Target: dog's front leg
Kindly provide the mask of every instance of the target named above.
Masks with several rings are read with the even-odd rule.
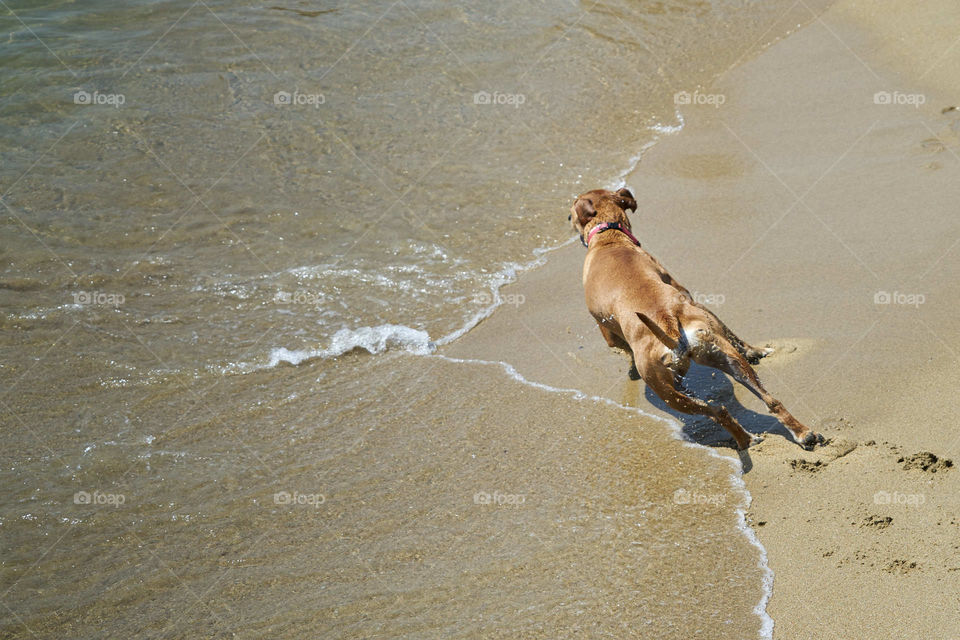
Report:
[[[628,377],[632,380],[639,380],[640,376],[635,363],[634,354],[629,344],[617,333],[612,328],[607,326],[605,319],[597,319],[598,325],[601,332],[608,345],[612,348],[623,350],[630,358],[630,367],[628,371]]]

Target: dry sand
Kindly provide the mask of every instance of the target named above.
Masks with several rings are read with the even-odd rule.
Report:
[[[768,389],[798,417],[831,439],[828,445],[807,453],[791,443],[757,400],[719,375],[695,369],[692,388],[727,403],[748,430],[772,432],[751,451],[745,481],[754,498],[749,517],[768,553],[776,584],[767,610],[776,622],[774,638],[954,638],[960,625],[960,470],[944,460],[960,460],[960,436],[955,415],[960,327],[954,304],[960,295],[960,109],[960,64],[960,6],[937,0],[916,8],[911,3],[841,2],[809,25],[733,69],[699,93],[724,95],[723,105],[683,106],[686,128],[653,147],[628,182],[641,206],[632,217],[638,237],[686,287],[702,296],[728,325],[749,341],[779,348],[757,368]],[[548,263],[503,292],[524,304],[508,305],[445,352],[451,355],[508,361],[529,379],[561,387],[575,387],[662,414],[663,404],[626,376],[627,361],[609,351],[584,307],[580,277],[583,249],[573,244],[549,255]],[[688,430],[702,444],[719,444],[726,436],[711,424],[685,418]]]

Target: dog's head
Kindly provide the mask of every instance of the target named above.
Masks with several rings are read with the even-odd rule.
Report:
[[[583,193],[577,197],[571,209],[571,213],[568,218],[573,228],[584,241],[590,228],[602,222],[618,222],[630,230],[630,225],[626,210],[636,211],[637,203],[632,193],[625,187],[615,191],[597,189]]]

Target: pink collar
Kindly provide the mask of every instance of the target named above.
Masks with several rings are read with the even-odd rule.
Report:
[[[585,246],[589,246],[590,242],[595,235],[601,232],[612,229],[620,231],[626,235],[637,247],[641,246],[639,240],[626,228],[619,223],[614,222],[612,223],[602,223],[597,225],[589,232]]]

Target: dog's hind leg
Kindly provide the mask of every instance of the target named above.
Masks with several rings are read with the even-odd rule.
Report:
[[[730,329],[711,311],[703,305],[696,304],[715,324],[716,329],[725,337],[728,342],[742,354],[749,364],[754,365],[758,364],[762,358],[773,352],[773,349],[765,348],[757,348],[745,342]]]
[[[805,448],[811,448],[816,444],[823,441],[822,437],[801,423],[785,409],[782,403],[767,392],[744,355],[723,337],[704,329],[699,331],[697,336],[702,346],[692,355],[698,363],[717,368],[732,376],[735,380],[747,388],[765,403],[769,410],[791,433],[795,441]]]
[[[680,376],[667,367],[652,367],[653,371],[644,371],[644,381],[671,409],[688,414],[709,416],[731,434],[736,442],[739,449],[743,450],[748,448],[752,442],[759,440],[750,435],[729,413],[724,407],[712,406],[701,400],[690,396],[683,392],[680,387]]]

